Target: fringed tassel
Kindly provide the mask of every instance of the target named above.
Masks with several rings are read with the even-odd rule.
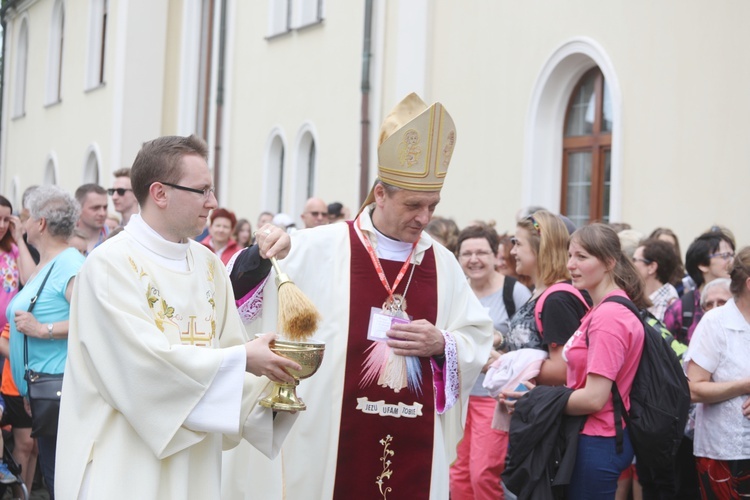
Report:
[[[410,391],[418,395],[422,393],[421,386],[422,380],[421,365],[418,357],[410,356],[406,357],[395,354],[391,348],[384,342],[373,342],[367,350],[368,354],[362,369],[362,378],[359,387],[364,387],[376,381],[378,385],[390,388],[396,392],[408,387]]]
[[[423,395],[421,387],[422,383],[422,376],[421,365],[419,357],[413,356],[407,356],[406,358],[407,377],[407,381],[410,391],[419,396]]]

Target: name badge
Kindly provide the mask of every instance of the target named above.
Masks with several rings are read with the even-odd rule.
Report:
[[[392,325],[399,324],[408,324],[410,321],[406,319],[400,318],[384,313],[382,309],[374,307],[371,310],[371,314],[368,329],[367,339],[369,340],[382,342],[388,340],[386,332],[392,328]]]

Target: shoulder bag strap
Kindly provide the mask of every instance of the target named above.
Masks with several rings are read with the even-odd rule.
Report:
[[[31,300],[27,312],[31,313],[32,312],[39,297],[43,289],[50,274],[54,267],[55,263],[53,262],[43,280],[35,296]],[[24,373],[28,372],[28,336],[24,333]]]

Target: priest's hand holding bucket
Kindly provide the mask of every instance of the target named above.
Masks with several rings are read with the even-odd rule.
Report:
[[[262,335],[257,335],[256,339],[245,344],[246,352],[246,371],[258,376],[265,376],[274,382],[295,384],[294,376],[290,375],[289,370],[295,371],[299,371],[303,368],[299,364],[286,357],[281,356],[275,353],[270,349],[269,344],[276,339],[276,335],[272,333]]]

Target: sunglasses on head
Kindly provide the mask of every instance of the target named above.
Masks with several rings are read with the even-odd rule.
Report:
[[[115,194],[116,193],[120,196],[124,196],[126,192],[131,191],[132,191],[132,189],[122,188],[109,188],[108,190],[107,188],[107,193],[111,196]]]

